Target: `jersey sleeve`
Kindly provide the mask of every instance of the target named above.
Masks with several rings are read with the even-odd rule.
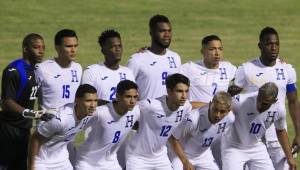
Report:
[[[179,73],[188,77],[190,77],[191,76],[189,72],[189,68],[190,70],[189,65],[191,64],[187,63],[185,64],[183,64],[179,69]]]
[[[136,64],[136,62],[134,57],[132,55],[131,58],[128,60],[127,67],[132,71],[135,78],[135,80],[138,75],[139,69],[137,62]]]
[[[60,119],[58,118],[54,118],[49,121],[45,122],[41,122],[41,123],[37,128],[38,133],[43,136],[47,138],[48,138],[59,132],[63,129],[61,123]]]
[[[280,106],[278,110],[278,116],[279,116],[277,120],[274,122],[275,128],[280,130],[285,129],[286,129],[287,126],[286,121],[286,115],[284,110],[285,109]]]
[[[37,65],[35,70],[34,70],[36,81],[38,85],[42,85],[41,84],[43,81],[43,76],[44,78],[43,73],[43,72],[40,65]]]
[[[138,103],[140,110],[141,113],[147,113],[150,109],[151,104],[151,100],[149,99],[145,99],[147,100],[143,100],[139,102]]]
[[[185,118],[177,127],[173,132],[172,134],[175,138],[179,140],[184,138],[186,136],[192,131],[193,127],[193,123],[189,116]]]
[[[3,100],[10,99],[16,100],[17,98],[17,93],[19,85],[20,78],[18,72],[16,68],[8,68],[4,70],[2,77],[2,92],[1,97]]]
[[[83,72],[81,83],[82,84],[88,84],[94,86],[94,83],[95,79],[93,75],[92,69],[89,67],[87,67]]]
[[[244,88],[246,85],[246,77],[245,72],[243,64],[241,67],[240,65],[236,71],[234,79],[234,84],[238,86],[239,87]]]
[[[238,113],[240,104],[240,100],[241,94],[239,94],[232,97],[232,110],[233,114],[234,114]]]
[[[292,65],[288,64],[287,66],[287,70],[289,78],[288,80],[288,84],[292,84],[296,83],[297,75],[296,77],[296,72]]]
[[[230,68],[231,73],[229,79],[232,80],[234,79],[237,71],[237,67],[233,65],[230,63],[229,62],[230,66],[231,70]]]

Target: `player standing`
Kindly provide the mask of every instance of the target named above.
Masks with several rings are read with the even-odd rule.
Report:
[[[117,159],[117,151],[136,121],[140,118],[140,111],[139,107],[135,105],[139,96],[137,92],[138,88],[136,84],[129,80],[122,80],[117,86],[116,99],[111,103],[98,107],[96,112],[89,124],[92,128],[92,130],[89,134],[88,138],[84,142],[77,151],[77,156],[75,169],[80,170],[87,170],[85,169],[94,170],[104,169],[107,170],[122,170]]]
[[[35,64],[41,62],[44,55],[45,47],[43,38],[39,34],[31,33],[24,38],[22,46],[22,58],[15,60],[4,69],[2,77],[1,96],[3,101],[2,105],[2,109],[0,112],[0,169],[4,169],[25,170],[26,168],[28,141],[32,124],[32,120],[22,116],[22,113],[31,113],[35,114],[32,110],[34,107],[34,101],[35,101],[38,88],[35,78],[34,72]]]
[[[149,49],[144,52],[140,53],[136,53],[132,55],[128,62],[128,67],[132,70],[135,77],[136,82],[139,87],[139,95],[140,99],[152,98],[156,98],[166,94],[166,80],[167,76],[178,72],[181,65],[181,60],[179,55],[167,48],[170,46],[172,35],[171,24],[169,20],[166,16],[160,15],[155,15],[150,19],[149,26],[151,38],[151,45]]]
[[[136,134],[132,138],[127,146],[126,155],[126,170],[147,169],[168,170],[172,169],[170,161],[168,158],[166,144],[168,139],[187,114],[191,111],[191,104],[186,100],[187,98],[189,87],[189,81],[187,77],[176,73],[168,76],[166,80],[167,94],[156,99],[147,99],[140,102],[139,104],[141,112],[141,116],[139,122],[139,128]]]
[[[173,134],[170,139],[170,143],[172,144],[174,150],[177,154],[180,160],[173,161],[173,166],[174,170],[188,169],[193,167],[197,170],[203,169],[210,170],[218,170],[219,168],[214,159],[210,149],[211,145],[219,136],[223,134],[228,127],[234,122],[234,116],[231,110],[231,102],[232,102],[230,94],[225,92],[220,91],[216,93],[212,100],[209,104],[197,109],[193,110],[189,116],[178,126],[176,131]]]
[[[191,61],[182,65],[180,69],[180,73],[184,74],[190,79],[191,83],[189,95],[189,99],[191,102],[194,108],[200,107],[210,102],[215,94],[219,91],[227,91],[230,83],[233,79],[236,71],[236,67],[229,62],[223,60],[223,47],[221,39],[215,35],[208,35],[202,39],[202,47],[200,51],[203,56],[202,60],[194,62]],[[220,147],[221,142],[220,136],[213,144],[211,148],[215,159],[220,168],[222,164]]]
[[[292,118],[295,128],[296,136],[294,140],[293,144],[298,146],[298,152],[300,147],[300,121],[299,102],[297,97],[296,80],[296,73],[293,67],[289,64],[283,63],[278,59],[279,49],[279,37],[277,32],[274,28],[266,27],[260,33],[258,46],[262,54],[257,58],[251,61],[247,62],[243,64],[238,69],[236,73],[234,84],[243,89],[247,92],[257,91],[260,86],[267,82],[274,82],[278,86],[279,92],[278,96],[278,100],[284,108],[285,113],[285,98],[287,97],[288,102],[289,112]],[[266,144],[271,158],[273,162],[275,168],[279,170],[288,169],[288,166],[286,162],[285,156],[281,148],[277,138],[274,126],[267,130],[266,135]]]
[[[82,74],[82,68],[80,64],[74,61],[77,53],[78,43],[78,38],[74,30],[64,29],[58,32],[55,36],[55,48],[57,52],[58,56],[52,59],[47,60],[39,64],[35,72],[38,85],[39,83],[41,93],[39,95],[39,100],[40,108],[45,109],[52,109],[58,108],[68,103],[73,103],[75,98],[75,93],[80,83]]]
[[[266,146],[262,141],[262,139],[269,127],[274,123],[276,130],[276,134],[285,154],[290,170],[296,170],[296,163],[292,156],[291,149],[288,140],[288,135],[286,131],[285,109],[281,102],[276,100],[279,93],[278,89],[275,83],[270,82],[261,86],[257,92],[241,94],[236,96],[233,101],[232,109],[235,116],[235,121],[224,136],[224,139],[222,143],[222,150],[223,168],[224,170],[243,169],[244,163],[251,169],[263,169],[268,170],[275,169],[268,154]]]
[[[120,35],[117,31],[113,30],[107,30],[102,32],[98,39],[98,42],[101,48],[101,51],[104,56],[105,61],[98,64],[94,64],[87,67],[83,74],[82,83],[85,84],[89,84],[93,86],[97,89],[98,95],[99,105],[105,104],[114,100],[116,96],[116,87],[119,82],[126,79],[134,81],[134,77],[132,71],[128,68],[120,65],[123,49]]]
[[[28,169],[33,170],[40,170],[53,169],[62,170],[60,169],[69,170],[74,170],[69,160],[69,154],[67,148],[67,144],[72,141],[73,141],[77,133],[84,128],[85,124],[88,122],[95,110],[97,105],[97,91],[93,86],[86,84],[79,86],[76,92],[75,97],[75,103],[70,103],[63,106],[59,108],[57,112],[56,117],[49,121],[45,122],[41,122],[34,133],[32,134],[30,142],[29,158],[29,162]]]
[[[236,71],[236,67],[229,62],[223,60],[223,47],[221,39],[215,35],[210,35],[202,38],[202,43],[201,54],[203,55],[203,59],[199,61],[193,62],[191,61],[182,65],[180,69],[180,73],[184,74],[186,76],[190,79],[191,83],[189,94],[189,99],[194,107],[200,107],[210,102],[215,94],[219,91],[227,91],[229,84],[233,79]]]

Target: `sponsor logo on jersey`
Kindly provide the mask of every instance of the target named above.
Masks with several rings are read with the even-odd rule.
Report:
[[[104,80],[108,78],[108,76],[104,76],[106,77],[101,78],[101,80]]]
[[[157,62],[158,61],[155,61],[149,65],[154,66]]]
[[[161,114],[160,114],[156,114],[157,119],[158,118],[162,118],[166,116]]]
[[[254,115],[256,113],[247,113],[248,116]]]
[[[106,123],[111,124],[115,122],[117,122],[113,120]]]
[[[263,75],[263,73],[259,73],[255,75],[258,77],[261,77],[259,76]]]
[[[204,72],[200,73],[200,75],[204,75],[208,73],[207,72]]]
[[[57,78],[61,76],[59,73],[58,75],[54,76],[54,78]]]
[[[9,71],[12,72],[10,71],[15,71],[17,69],[14,68],[9,69],[7,70]]]

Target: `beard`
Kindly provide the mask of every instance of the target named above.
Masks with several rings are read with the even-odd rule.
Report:
[[[163,43],[156,39],[154,39],[154,43],[158,46],[165,49],[169,47],[171,42],[171,39],[170,42],[166,43]]]

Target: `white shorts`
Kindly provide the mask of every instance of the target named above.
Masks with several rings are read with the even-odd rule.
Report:
[[[103,157],[96,161],[95,159],[77,159],[75,163],[75,170],[122,170],[121,165],[120,167],[119,163],[117,159],[117,155],[116,154],[112,154],[107,157]]]
[[[219,168],[215,161],[215,160],[210,149],[207,149],[207,150],[200,155],[201,156],[195,157],[194,158],[188,157],[188,158],[190,162],[194,167],[197,170],[219,170]],[[182,163],[178,157],[176,157],[172,159],[172,163],[174,170],[182,170],[183,168],[183,167]]]
[[[225,170],[242,170],[245,163],[246,163],[250,170],[260,170],[262,169],[265,170],[274,170],[274,168],[271,160],[268,154],[266,147],[262,142],[254,147],[243,148],[239,148],[231,146],[226,142],[222,142],[222,163],[223,161],[222,169]]]
[[[165,154],[161,156],[149,158],[150,157],[145,157],[128,154],[127,156],[126,165],[126,170],[173,170],[169,159],[167,155],[168,154]]]
[[[58,164],[54,163],[52,164],[44,163],[40,163],[36,162],[34,167],[35,169],[36,170],[73,170],[73,167],[69,161],[65,161],[64,163],[56,163]]]

